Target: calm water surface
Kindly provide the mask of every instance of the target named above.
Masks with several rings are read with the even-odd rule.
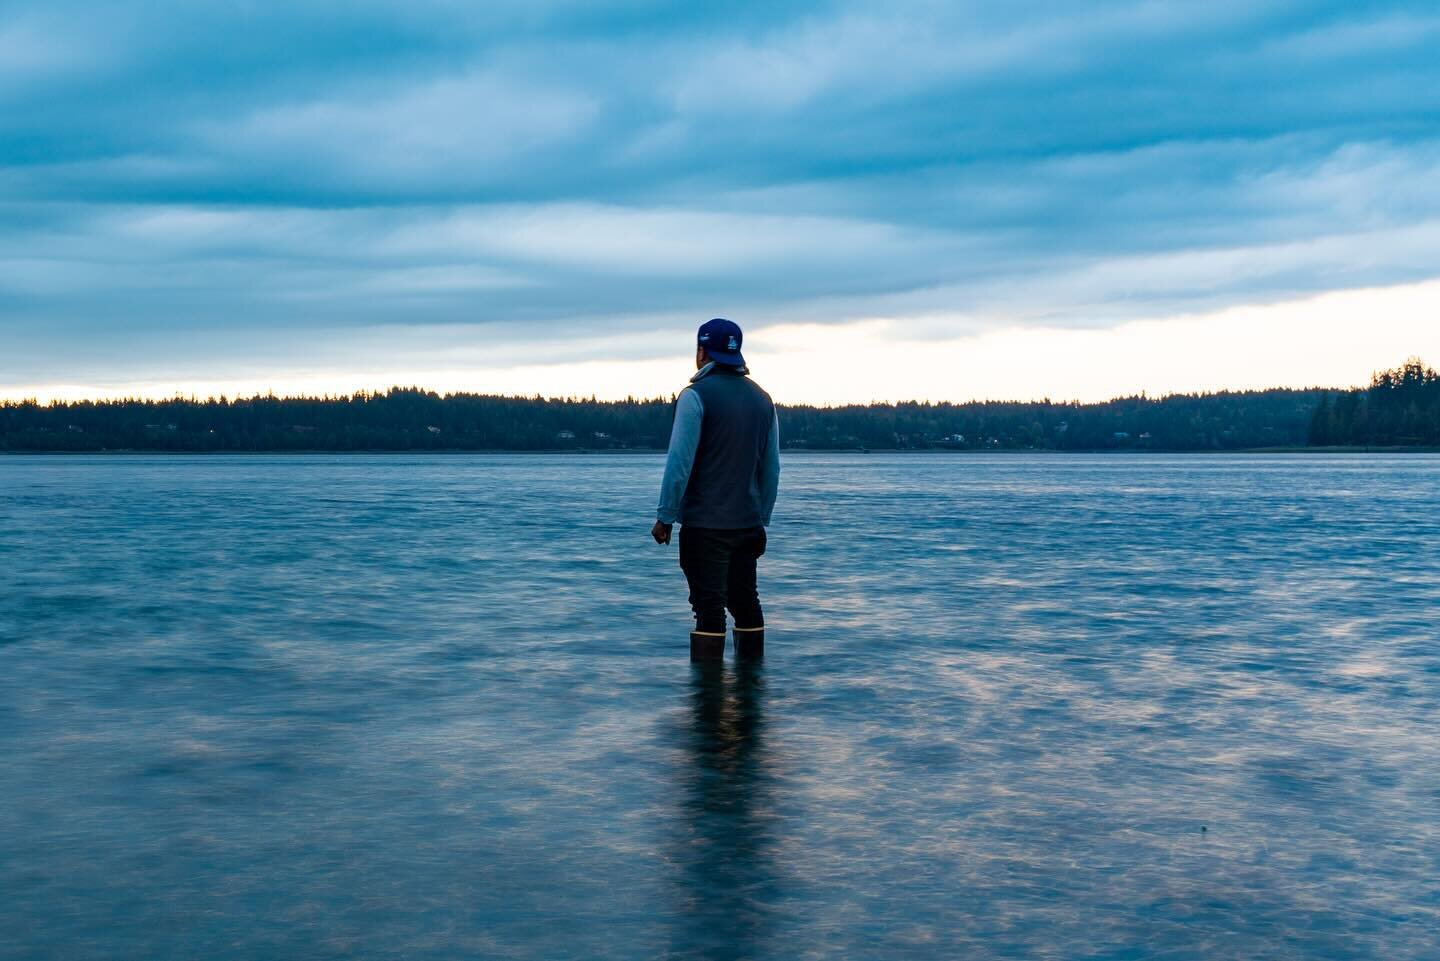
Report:
[[[705,674],[687,664],[685,590],[673,550],[648,541],[660,457],[342,456],[0,458],[0,957],[8,959],[903,958],[1428,959],[1440,958],[1440,459],[1427,456],[869,456],[789,456],[761,583],[772,626],[763,668]]]

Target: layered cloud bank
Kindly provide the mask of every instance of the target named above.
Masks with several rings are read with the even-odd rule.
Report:
[[[847,324],[785,324],[752,331],[746,351],[754,374],[780,402],[830,404],[910,400],[1106,400],[1118,396],[1293,387],[1360,385],[1372,371],[1392,367],[1413,353],[1440,358],[1440,281],[1402,287],[1334,292],[1285,303],[1231,308],[1211,313],[1129,321],[1103,328],[1007,327],[961,337],[948,336],[916,319],[879,319]],[[332,366],[279,366],[261,375],[32,385],[16,394],[43,401],[135,397],[344,394],[418,384],[443,393],[468,392],[558,397],[595,395],[605,399],[669,396],[684,386],[691,358],[685,333],[671,339],[657,357],[654,337],[642,334],[576,339],[537,362],[528,342],[484,346],[482,332],[464,328],[372,329],[345,350],[331,350]]]
[[[771,4],[766,5],[301,3],[107,5],[61,2],[8,4],[0,32],[0,396],[240,386],[342,390],[428,377],[435,387],[602,394],[665,391],[693,325],[717,313],[741,320],[790,399],[1078,395],[1287,382],[1354,382],[1401,354],[1436,350],[1433,278],[1440,268],[1440,68],[1433,57],[1440,21],[1430,4],[1255,3]],[[1274,317],[1296,343],[1255,344],[1251,321]],[[1266,379],[1249,359],[1274,358]]]

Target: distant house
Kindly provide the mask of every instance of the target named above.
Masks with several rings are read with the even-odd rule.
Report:
[[[434,434],[441,434],[441,428],[434,426],[427,426],[427,432]]]
[[[564,440],[573,440],[576,436],[574,432],[569,430],[562,430],[557,433],[557,439]]]
[[[604,440],[610,438],[609,434],[605,432],[595,431],[592,436],[596,439]]]

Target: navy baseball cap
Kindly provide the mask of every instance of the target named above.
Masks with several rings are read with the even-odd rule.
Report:
[[[729,366],[742,367],[746,365],[740,351],[743,339],[741,328],[732,321],[722,318],[714,318],[701,325],[697,334],[697,345],[706,349],[708,356],[717,363]]]

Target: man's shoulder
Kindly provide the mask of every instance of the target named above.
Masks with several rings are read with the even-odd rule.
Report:
[[[732,397],[747,395],[773,408],[774,402],[768,393],[746,373],[738,372],[705,370],[684,389],[694,393],[697,399],[701,399],[707,393],[714,393],[717,398],[728,396]]]
[[[772,406],[774,405],[773,399],[765,389],[750,377],[746,375],[745,379],[757,395]]]

